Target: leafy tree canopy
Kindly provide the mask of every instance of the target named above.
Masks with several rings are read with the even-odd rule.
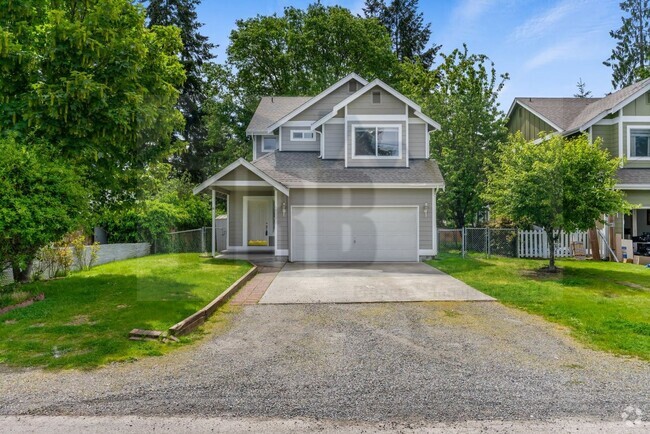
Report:
[[[15,131],[21,139],[40,138],[57,147],[69,164],[78,167],[93,189],[94,203],[107,203],[131,189],[138,178],[137,173],[151,163],[169,155],[173,149],[170,140],[172,132],[183,124],[182,116],[175,106],[184,77],[183,66],[177,57],[182,47],[179,28],[162,26],[146,27],[144,9],[128,0],[49,1],[45,0],[16,1],[0,0],[0,10],[9,11],[0,15],[0,101],[0,129]]]
[[[551,256],[548,269],[555,270],[554,246],[561,231],[570,232],[589,229],[606,214],[630,211],[630,206],[624,199],[623,193],[615,188],[617,170],[620,164],[620,159],[612,159],[608,151],[600,148],[600,139],[591,145],[587,136],[583,135],[569,139],[557,135],[539,144],[527,141],[518,133],[510,137],[509,142],[504,146],[494,170],[490,175],[485,197],[494,215],[507,218],[520,226],[540,226],[547,232]]]
[[[424,23],[423,13],[418,12],[418,0],[393,0],[388,4],[383,0],[365,0],[364,15],[369,18],[376,18],[384,25],[390,34],[393,50],[400,61],[408,59],[421,61],[426,69],[431,68],[435,57],[441,46],[435,45],[427,48],[431,32],[430,27],[432,23]]]
[[[23,281],[28,279],[31,263],[38,250],[49,243],[57,241],[70,231],[77,229],[84,219],[88,208],[88,198],[82,179],[58,153],[44,142],[36,141],[27,146],[16,141],[15,134],[0,137],[0,265],[11,263],[16,280]]]
[[[614,88],[623,88],[641,79],[647,78],[650,74],[648,70],[648,61],[650,57],[650,13],[649,0],[625,0],[620,3],[620,8],[624,13],[620,29],[610,31],[610,35],[616,42],[616,46],[612,51],[611,55],[603,64],[612,68],[612,84]]]
[[[507,137],[505,121],[497,102],[498,95],[508,78],[508,74],[498,74],[493,64],[486,55],[470,54],[465,45],[462,50],[458,49],[447,55],[443,54],[441,64],[433,70],[427,70],[418,62],[404,62],[402,66],[401,91],[420,103],[426,113],[441,124],[441,130],[431,134],[430,145],[431,157],[437,160],[446,182],[446,189],[438,196],[438,216],[442,221],[452,222],[457,228],[476,223],[479,213],[486,206],[481,196],[484,189],[490,164],[495,160],[498,147]]]

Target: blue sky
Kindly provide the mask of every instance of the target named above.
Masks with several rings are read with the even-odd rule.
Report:
[[[572,96],[576,89],[576,83],[580,77],[596,97],[611,91],[611,71],[601,63],[608,57],[614,45],[608,31],[619,27],[621,13],[616,0],[420,0],[420,7],[426,21],[432,23],[431,41],[443,45],[442,51],[448,52],[467,43],[471,52],[486,54],[494,61],[498,72],[508,72],[511,77],[500,98],[502,109],[506,111],[515,96]],[[311,1],[235,0],[204,0],[198,9],[199,19],[205,24],[202,31],[212,42],[221,45],[216,51],[218,61],[224,61],[229,35],[237,19],[276,13],[281,14],[285,6],[306,7]],[[323,4],[339,4],[361,14],[364,0],[344,0],[334,1],[322,0]]]

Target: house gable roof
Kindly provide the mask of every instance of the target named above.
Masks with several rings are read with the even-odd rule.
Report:
[[[258,106],[246,130],[246,135],[261,134],[268,134],[268,127],[290,113],[294,111],[308,101],[313,97],[304,96],[280,97],[276,96],[270,97],[262,97]]]
[[[610,94],[603,98],[539,98],[533,97],[515,98],[508,112],[508,117],[510,117],[516,106],[519,105],[534,114],[562,134],[566,135],[585,130],[606,116],[616,112],[646,92],[650,89],[650,79],[645,79]]]
[[[288,194],[288,189],[279,182],[262,171],[254,165],[243,158],[240,158],[229,165],[193,189],[193,194],[199,194],[209,189],[225,176],[239,167],[244,167],[269,184],[285,194]]]

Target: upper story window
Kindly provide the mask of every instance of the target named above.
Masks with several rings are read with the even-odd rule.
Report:
[[[360,158],[401,158],[401,126],[384,126],[378,125],[374,126],[356,125],[353,128],[352,142],[353,157]]]
[[[263,137],[262,142],[262,151],[265,152],[271,152],[277,149],[277,138],[275,137]]]
[[[291,141],[315,141],[315,134],[313,131],[299,130],[292,130],[291,133]]]
[[[381,92],[379,91],[373,91],[372,94],[371,99],[372,97],[372,104],[381,104]]]
[[[630,137],[629,144],[629,148],[628,152],[630,158],[650,158],[650,128],[630,128],[629,137]]]

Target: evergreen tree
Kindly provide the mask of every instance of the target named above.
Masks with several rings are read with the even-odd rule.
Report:
[[[393,49],[400,61],[405,59],[418,60],[427,68],[431,66],[440,47],[435,45],[426,49],[431,34],[430,23],[424,23],[423,14],[418,12],[418,0],[392,0],[390,4],[386,4],[384,0],[366,0],[364,9],[364,13],[367,18],[376,18],[386,27],[391,37]]]
[[[586,83],[583,82],[581,78],[580,78],[576,85],[578,90],[578,92],[573,96],[576,98],[590,98],[592,94],[592,92],[586,89]]]
[[[179,174],[188,173],[192,180],[198,182],[204,179],[203,162],[211,152],[211,148],[206,141],[207,133],[204,117],[204,107],[206,99],[206,88],[203,71],[204,65],[216,57],[210,51],[217,46],[207,41],[209,39],[198,31],[203,24],[198,22],[196,8],[201,0],[150,0],[147,6],[147,14],[149,21],[149,26],[164,25],[172,25],[180,28],[183,47],[181,54],[181,61],[185,69],[186,79],[179,98],[178,107],[185,119],[184,130],[176,132],[174,140],[182,139],[186,142],[185,151],[174,156],[172,163]]]
[[[649,0],[626,0],[620,3],[620,8],[626,13],[622,18],[622,26],[617,30],[610,31],[610,36],[618,42],[612,52],[611,57],[602,63],[612,68],[612,85],[616,88],[623,88],[649,75],[647,69],[650,51],[650,13]]]

